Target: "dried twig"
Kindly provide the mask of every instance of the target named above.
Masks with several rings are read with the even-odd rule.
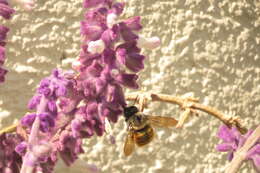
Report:
[[[217,110],[209,106],[201,105],[203,104],[198,103],[198,99],[197,99],[190,97],[186,98],[170,96],[170,95],[151,93],[142,93],[136,92],[138,93],[131,93],[126,95],[126,99],[128,100],[132,100],[141,99],[146,101],[141,101],[147,103],[149,99],[149,101],[158,101],[170,103],[179,105],[181,108],[185,110],[185,111],[182,115],[179,121],[178,127],[181,127],[185,121],[191,113],[197,113],[196,110],[199,110],[207,113],[211,115],[212,115],[220,120],[229,127],[234,126],[243,134],[247,133],[247,128],[242,125],[241,122],[240,118],[236,116],[228,116],[223,114]],[[145,107],[145,105],[141,105],[140,107]]]
[[[16,131],[17,124],[13,124],[13,125],[7,127],[1,130],[0,131],[0,135],[2,135],[4,133],[11,133],[15,131]]]

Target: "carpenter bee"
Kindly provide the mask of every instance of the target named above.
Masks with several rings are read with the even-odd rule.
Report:
[[[124,107],[124,116],[128,126],[128,134],[127,134],[124,146],[124,152],[125,156],[129,156],[134,150],[135,146],[135,144],[140,147],[145,145],[149,143],[154,139],[155,133],[153,127],[172,127],[176,125],[178,121],[173,118],[169,117],[155,116],[146,115],[141,112],[139,112],[138,108],[135,106]]]

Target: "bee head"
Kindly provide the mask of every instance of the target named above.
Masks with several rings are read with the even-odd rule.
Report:
[[[124,110],[124,116],[126,121],[132,116],[136,114],[138,112],[139,112],[138,108],[135,106],[128,106],[130,107],[125,107]]]

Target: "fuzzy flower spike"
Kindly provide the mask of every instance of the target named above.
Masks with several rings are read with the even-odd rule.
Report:
[[[91,137],[96,134],[100,136],[109,131],[107,126],[111,122],[116,123],[126,105],[125,96],[123,91],[125,87],[135,89],[139,88],[137,82],[138,77],[137,73],[144,68],[144,61],[146,57],[140,53],[142,47],[155,48],[159,43],[158,38],[146,39],[136,33],[142,29],[139,16],[130,18],[122,21],[118,21],[118,17],[123,13],[124,3],[119,3],[112,0],[85,0],[83,6],[88,9],[81,24],[81,33],[83,37],[82,49],[79,58],[73,63],[72,67],[77,71],[77,75],[69,72],[65,72],[55,69],[49,77],[45,78],[41,81],[36,93],[29,102],[28,108],[37,112],[29,113],[22,118],[17,128],[17,132],[22,138],[13,149],[15,156],[11,155],[12,159],[16,157],[23,161],[22,165],[18,165],[21,169],[21,173],[32,173],[36,171],[47,173],[51,173],[57,161],[58,155],[69,166],[77,159],[79,154],[84,153],[82,146],[82,139]]]
[[[137,89],[138,87],[137,81],[138,77],[137,73],[144,68],[144,62],[145,56],[140,53],[141,49],[138,47],[138,43],[141,37],[138,36],[136,32],[142,29],[139,16],[130,18],[122,21],[117,20],[122,13],[125,4],[116,2],[112,0],[84,0],[83,6],[89,10],[85,13],[85,17],[81,24],[81,33],[84,39],[80,56],[73,64],[73,68],[79,72],[79,75],[77,79],[77,90],[83,93],[84,97],[83,99],[87,104],[80,107],[76,113],[75,119],[72,122],[72,131],[74,137],[83,136],[89,137],[95,133],[100,136],[104,133],[105,127],[105,120],[107,119],[112,122],[116,122],[124,107],[126,105],[123,91],[123,87]],[[158,44],[158,40],[152,40],[151,42]],[[143,45],[148,45],[149,45],[147,39],[145,44],[143,40]]]

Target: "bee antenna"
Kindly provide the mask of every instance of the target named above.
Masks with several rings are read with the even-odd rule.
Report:
[[[134,101],[134,104],[132,105],[135,105],[138,99],[138,97],[137,95]]]

